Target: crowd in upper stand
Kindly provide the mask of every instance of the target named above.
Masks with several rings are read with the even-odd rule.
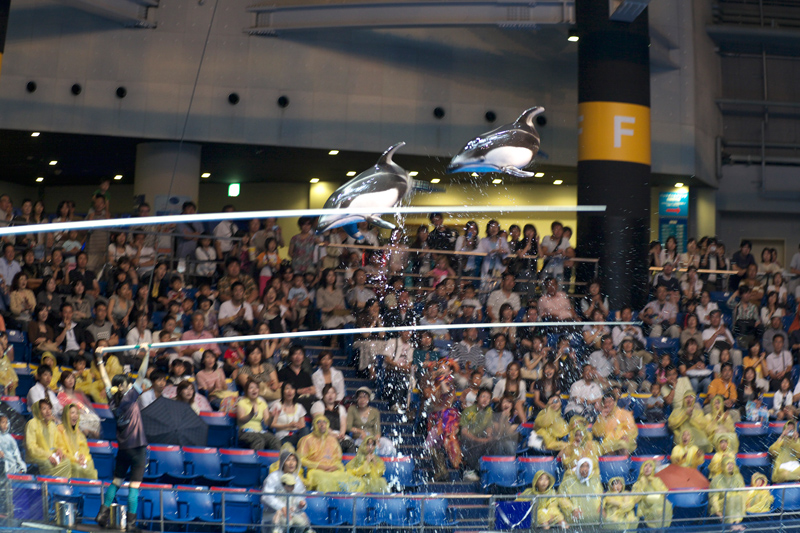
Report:
[[[800,402],[794,371],[800,351],[800,324],[795,313],[796,292],[788,287],[800,273],[800,252],[783,268],[773,250],[765,249],[758,261],[746,240],[730,258],[715,238],[689,239],[686,251],[679,254],[674,237],[650,246],[652,298],[643,309],[612,309],[603,293],[604,279],[579,284],[571,229],[555,221],[543,237],[531,223],[502,228],[494,219],[482,229],[473,221],[456,231],[440,213],[406,235],[398,229],[385,238],[363,222],[364,243],[381,249],[361,248],[339,228],[317,237],[313,217],[299,218],[299,232],[286,240],[275,219],[130,227],[123,231],[57,232],[4,237],[0,268],[2,329],[26,331],[38,367],[36,384],[27,395],[33,417],[26,440],[29,462],[37,462],[41,472],[86,477],[93,472],[84,439],[98,435],[99,420],[91,405],[107,401],[92,354],[97,347],[252,334],[357,327],[442,325],[430,331],[358,334],[352,341],[352,361],[360,378],[373,379],[375,393],[367,386],[350,395],[329,351],[310,362],[303,348],[285,339],[249,343],[203,344],[159,350],[153,355],[143,407],[162,396],[187,403],[195,412],[221,410],[236,413],[240,445],[259,450],[291,446],[307,471],[305,488],[325,490],[333,486],[380,487],[379,456],[395,454],[397,444],[381,432],[381,412],[374,406],[375,394],[398,412],[409,413],[434,460],[436,479],[448,479],[448,466],[460,470],[465,480],[476,480],[481,455],[514,455],[520,445],[520,424],[533,423],[532,451],[559,453],[567,471],[583,459],[606,454],[631,454],[636,448],[636,421],[667,422],[677,438],[673,461],[692,465],[694,446],[710,452],[718,429],[739,420],[795,419]],[[93,196],[86,215],[77,216],[75,202],[61,201],[53,218],[44,213],[42,202],[23,200],[17,210],[8,195],[0,195],[0,225],[22,225],[109,217],[109,195],[106,183]],[[137,368],[142,354],[132,351],[104,354],[109,377]],[[363,459],[376,467],[354,473],[341,468],[341,454],[363,449],[365,441],[376,448]],[[0,365],[0,383],[11,396],[16,386],[12,352],[6,350]],[[467,327],[471,324],[575,320],[575,326],[535,326]],[[628,393],[641,393],[647,401],[635,420],[625,401]],[[326,338],[333,350],[350,341],[332,335]],[[608,321],[629,322],[637,318],[643,325],[603,325]],[[704,408],[694,409],[695,395],[707,396]],[[134,216],[150,216],[150,206],[141,204]],[[762,401],[766,392],[775,392],[771,408]],[[41,450],[58,449],[57,459],[37,453]],[[181,212],[196,213],[196,206],[188,201]],[[447,251],[473,252],[477,255],[450,255]],[[8,348],[8,336],[1,336],[0,347]]]

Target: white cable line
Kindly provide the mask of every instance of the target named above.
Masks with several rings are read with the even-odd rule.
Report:
[[[491,212],[508,213],[520,213],[545,212],[554,213],[589,212],[605,212],[607,206],[550,206],[523,205],[519,206],[418,206],[377,208],[329,208],[278,210],[156,216],[66,222],[0,227],[0,236],[11,235],[44,233],[60,231],[97,229],[104,228],[121,228],[134,226],[231,220],[245,220],[257,218],[282,218],[344,214],[353,215],[394,214],[428,214],[436,212],[453,213],[487,213]]]
[[[152,349],[189,346],[194,345],[257,341],[275,339],[280,340],[288,338],[321,337],[335,335],[342,335],[370,333],[413,331],[426,331],[475,328],[480,329],[499,327],[529,327],[536,326],[540,327],[585,326],[606,325],[604,326],[641,325],[642,322],[633,321],[627,322],[620,321],[606,322],[585,322],[561,321],[559,322],[507,322],[464,324],[439,324],[387,327],[338,329],[252,335],[221,337],[153,343],[148,346]],[[143,345],[138,344],[100,348],[97,351],[108,352],[119,352],[140,349]]]

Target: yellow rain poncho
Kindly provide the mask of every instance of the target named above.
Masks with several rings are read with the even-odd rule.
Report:
[[[367,493],[382,493],[389,492],[387,482],[383,477],[385,470],[385,466],[383,461],[375,452],[375,447],[372,448],[373,455],[370,460],[367,460],[368,448],[368,442],[377,446],[377,441],[374,436],[369,436],[363,441],[359,447],[356,457],[346,465],[346,472],[356,478],[360,479],[363,485],[363,491]]]
[[[705,453],[709,453],[713,451],[713,447],[708,439],[707,429],[709,424],[709,416],[705,415],[702,409],[696,403],[696,395],[692,392],[687,392],[684,397],[684,401],[680,405],[674,409],[668,420],[668,426],[673,431],[675,444],[678,445],[681,443],[681,436],[684,430],[688,429],[692,434],[693,443]]]
[[[41,357],[40,365],[46,365],[50,367],[52,371],[52,379],[50,384],[50,388],[54,391],[58,391],[58,383],[60,379],[61,372],[56,359],[50,352],[44,352]]]
[[[614,406],[613,410],[606,416],[600,415],[594,424],[592,430],[593,435],[597,438],[603,438],[600,446],[602,454],[606,455],[621,451],[625,451],[629,454],[633,453],[637,446],[638,429],[631,412]]]
[[[772,476],[772,483],[783,483],[787,482],[800,481],[800,442],[797,431],[793,429],[787,433],[782,434],[769,449],[770,455],[774,458]]]
[[[540,527],[551,527],[565,522],[565,518],[561,511],[560,505],[567,499],[552,497],[556,494],[554,488],[555,480],[553,476],[543,471],[539,471],[535,474],[531,488],[522,492],[521,496],[532,496],[536,497],[536,505],[537,509],[536,520],[536,525]],[[545,476],[548,480],[548,487],[541,491],[538,486],[539,480]]]
[[[574,468],[581,459],[585,458],[591,461],[592,464],[591,475],[599,480],[599,458],[601,455],[599,444],[594,441],[590,432],[583,426],[579,424],[572,428],[567,446],[560,453],[562,460],[562,467],[564,470],[564,479],[574,476]],[[570,424],[572,427],[572,420]]]
[[[558,396],[554,396],[544,409],[538,413],[534,421],[534,431],[541,437],[544,442],[546,449],[553,451],[562,451],[567,445],[567,441],[561,440],[569,434],[569,429],[567,423],[561,415],[561,401]]]
[[[708,425],[706,431],[708,438],[713,442],[715,435],[722,433],[730,433],[735,435],[735,423],[724,404],[725,399],[720,395],[716,395],[711,401],[711,412],[708,418]]]
[[[725,523],[738,523],[742,521],[745,513],[745,501],[747,493],[742,491],[729,491],[727,492],[713,492],[709,494],[709,512],[711,515],[724,516]],[[733,459],[726,457],[723,461],[723,467],[722,472],[713,479],[710,486],[711,489],[726,489],[743,488],[745,485],[742,477]]]
[[[58,448],[63,450],[67,456],[71,465],[71,477],[75,478],[90,479],[98,479],[97,471],[94,466],[86,438],[80,429],[80,408],[75,404],[68,404],[64,410],[63,421],[57,428],[58,435],[56,440]],[[74,406],[78,410],[79,416],[76,425],[73,427],[70,422],[69,415],[70,408]]]
[[[595,469],[593,460],[589,458],[581,458],[576,463],[571,476],[565,476],[560,487],[560,494],[573,497],[563,499],[560,506],[573,524],[599,524],[601,511],[601,496],[604,491],[598,475]],[[580,475],[580,469],[583,464],[588,464],[588,474],[584,477]],[[585,497],[588,495],[596,495],[596,497]]]
[[[107,403],[107,399],[105,396],[104,386],[101,380],[95,380],[90,369],[87,368],[80,372],[72,372],[75,377],[75,384],[74,389],[83,393],[90,398],[96,403]]]
[[[342,452],[337,438],[331,435],[329,431],[329,422],[323,414],[319,414],[313,418],[313,432],[299,440],[297,451],[302,465],[307,469],[306,480],[305,484],[308,489],[323,492],[363,492],[363,486],[359,480],[346,473],[342,461]]]
[[[80,380],[76,379],[76,384],[75,389],[85,393],[89,396],[97,403],[108,403],[105,393],[105,388],[94,358],[91,363],[90,371],[91,380],[86,380],[82,377]],[[104,356],[106,370],[109,380],[113,380],[113,376],[123,374],[123,368],[116,356],[109,354]]]
[[[720,433],[715,436],[713,440],[716,451],[709,465],[709,479],[712,479],[722,471],[723,460],[727,457],[735,460],[738,449],[738,439],[735,434],[725,433]]]
[[[638,526],[639,519],[636,515],[635,508],[637,499],[624,490],[625,482],[622,477],[614,477],[609,482],[609,487],[613,487],[616,481],[622,484],[620,492],[609,491],[603,501],[603,523],[605,528],[620,530],[635,530]]]
[[[697,468],[704,463],[705,457],[703,451],[696,446],[693,441],[693,437],[690,431],[687,430],[683,433],[688,437],[673,448],[670,458],[670,462],[675,465],[688,468]]]
[[[45,424],[40,411],[41,400],[32,407],[33,418],[26,424],[25,433],[26,458],[28,462],[34,463],[39,466],[40,474],[46,476],[69,477],[71,473],[71,466],[69,460],[65,458],[56,465],[52,465],[50,461],[51,455],[58,450],[58,433],[56,424],[52,419]],[[61,451],[66,457],[66,450]]]
[[[671,526],[672,512],[672,504],[664,495],[656,494],[652,494],[645,496],[636,496],[638,503],[638,509],[637,514],[644,519],[649,528],[661,528],[663,518],[663,527],[667,528]],[[662,480],[656,476],[656,463],[652,459],[643,463],[637,480],[632,487],[632,493],[666,492],[669,490]]]
[[[8,396],[13,396],[19,381],[19,378],[14,369],[8,355],[8,349],[0,358],[0,385],[5,386],[5,394]]]
[[[747,492],[745,504],[746,514],[752,514],[767,513],[771,511],[774,499],[769,489],[765,490],[752,490]],[[768,481],[766,475],[759,473],[754,473],[751,479],[751,487],[768,487]]]

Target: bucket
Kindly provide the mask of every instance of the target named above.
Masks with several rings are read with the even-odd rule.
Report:
[[[110,507],[110,515],[108,528],[111,529],[125,530],[127,525],[126,515],[127,513],[127,507],[124,505],[112,504]]]
[[[56,521],[58,525],[66,527],[71,527],[75,525],[76,511],[76,507],[74,503],[62,501],[57,501],[55,504]]]

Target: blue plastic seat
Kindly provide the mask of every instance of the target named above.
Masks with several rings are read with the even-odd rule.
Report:
[[[207,445],[211,447],[229,447],[235,445],[236,431],[235,425],[232,419],[226,413],[216,412],[200,412],[199,415],[204,422],[208,425],[208,430]]]
[[[2,396],[0,400],[10,407],[15,411],[20,414],[24,416],[29,414],[27,408],[27,404],[23,399],[18,396]]]
[[[80,497],[74,494],[73,488],[69,483],[69,479],[49,476],[38,476],[37,481],[46,486],[48,495],[48,511],[50,516],[54,516],[54,509],[56,501],[65,501],[79,504]]]
[[[185,447],[182,449],[185,462],[190,473],[195,476],[197,482],[214,486],[226,486],[235,478],[232,476],[223,476],[220,457],[216,448],[207,448]]]
[[[94,480],[72,479],[71,482],[74,494],[79,498],[79,511],[83,522],[89,522],[94,523],[94,519],[99,511],[101,506],[104,492],[103,482],[99,480]]]
[[[335,508],[331,504],[330,500],[322,495],[310,495],[306,497],[306,506],[305,511],[312,525],[321,526],[336,526],[340,525],[344,522],[339,518]]]
[[[800,511],[800,486],[794,485],[780,485],[774,485],[773,491],[774,501],[774,508],[780,510],[787,512]]]
[[[225,517],[226,531],[233,533],[243,533],[249,530],[251,524],[259,524],[261,520],[261,507],[258,495],[248,492],[245,488],[212,487],[211,492],[215,502],[220,508],[220,516],[223,500],[225,505]]]
[[[414,475],[415,463],[412,457],[385,457],[383,460],[385,467],[384,477],[389,485],[398,487],[401,491],[406,488],[416,487],[420,484],[414,480]]]
[[[88,441],[89,448],[99,479],[112,479],[113,473],[116,451],[109,441]]]
[[[419,514],[415,506],[410,505],[407,499],[399,497],[393,498],[383,498],[377,502],[376,520],[384,525],[406,527],[419,525],[420,521]]]
[[[648,337],[646,339],[648,351],[653,352],[653,350],[657,350],[661,353],[677,353],[680,348],[680,339],[667,337]]]
[[[517,479],[517,471],[518,469],[515,456],[485,456],[480,459],[481,479],[481,486],[484,491],[493,486],[497,487],[516,488],[520,486]]]
[[[10,482],[12,491],[12,502],[14,509],[14,518],[20,520],[31,520],[44,521],[42,501],[42,485],[35,480],[34,476],[9,474],[7,477]]]
[[[621,477],[625,480],[628,479],[630,472],[630,459],[626,456],[601,456],[599,459],[599,469],[602,483],[607,484],[613,477]]]
[[[250,487],[260,486],[261,479],[261,467],[255,451],[247,449],[220,449],[219,452],[221,461],[224,466],[224,475],[234,477],[230,484],[237,487],[252,488]]]
[[[13,347],[14,351],[14,360],[20,362],[31,362],[31,352],[32,354],[31,344],[29,343],[27,333],[23,331],[15,330],[7,330],[9,345]],[[17,393],[22,394],[22,391]]]
[[[104,440],[113,441],[117,439],[116,426],[116,421],[107,404],[92,404],[95,411],[101,419],[101,438]]]
[[[673,504],[673,527],[677,526],[684,525],[688,522],[702,521],[707,514],[707,510],[708,502],[707,493],[694,491],[692,492],[674,492],[667,495],[668,500]]]
[[[148,447],[149,454],[149,458],[146,470],[144,476],[145,480],[185,483],[191,483],[195,477],[193,474],[186,472],[186,467],[182,451],[179,446],[169,445],[153,445]]]
[[[759,453],[741,453],[736,455],[736,461],[745,482],[748,486],[754,473],[760,473],[770,477],[771,468],[769,455],[766,451]]]
[[[499,501],[495,503],[495,530],[530,530],[532,518],[532,506],[530,501]]]
[[[181,522],[190,522],[192,519],[180,513],[178,504],[177,495],[169,484],[147,484],[143,483],[140,487],[140,492],[139,496],[140,502],[139,506],[140,512],[139,519],[145,521],[150,520],[157,522],[161,520],[162,516],[164,521]],[[116,502],[127,505],[127,494],[120,496],[121,489],[117,495]],[[161,511],[163,505],[163,516]]]
[[[764,451],[767,447],[769,431],[769,427],[760,423],[744,422],[735,423],[736,428],[736,432],[740,442],[739,451],[743,453],[758,453]]]
[[[666,423],[663,422],[659,423],[643,423],[637,424],[638,432],[636,455],[663,455],[671,453],[673,442],[673,437],[667,427]]]
[[[425,525],[440,526],[453,526],[458,524],[458,520],[452,519],[450,513],[449,502],[447,498],[432,498],[424,500],[421,504],[422,508],[423,520]]]
[[[177,486],[176,489],[178,510],[179,516],[196,521],[214,523],[221,523],[222,521],[215,512],[215,506],[213,498],[207,487],[201,486]]]
[[[518,482],[520,487],[531,485],[535,476],[538,471],[544,471],[553,476],[556,486],[559,484],[561,475],[559,464],[554,456],[527,456],[527,457],[517,457],[518,469]]]

